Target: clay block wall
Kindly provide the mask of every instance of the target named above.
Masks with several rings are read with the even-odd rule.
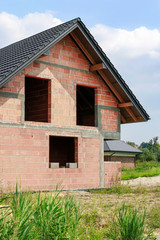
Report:
[[[21,120],[21,101],[20,99],[16,99],[12,98],[2,97],[0,95],[0,122],[19,123]]]
[[[111,187],[117,184],[120,184],[121,180],[121,162],[106,162],[104,163],[105,167],[105,187]]]
[[[120,162],[121,162],[121,167],[124,168],[135,168],[135,157],[129,156],[112,156],[110,161],[110,158],[108,156],[104,156],[104,161]]]
[[[117,111],[109,110],[101,109],[101,126],[103,130],[113,131],[113,132],[117,131]]]
[[[2,184],[2,188],[7,189],[16,185],[16,180],[21,183],[23,189],[40,190],[47,190],[52,189],[58,183],[62,183],[63,189],[94,188],[99,187],[100,180],[99,176],[100,162],[100,142],[99,137],[91,138],[82,138],[81,129],[97,130],[93,127],[76,126],[76,88],[77,84],[95,88],[95,104],[116,107],[117,103],[115,98],[101,79],[96,73],[89,72],[90,64],[76,45],[68,35],[53,47],[50,50],[49,56],[40,56],[39,62],[35,62],[30,65],[9,82],[8,87],[0,89],[2,91],[15,93],[19,98],[14,98],[4,99],[1,96],[1,101],[6,101],[0,107],[0,122],[11,122],[20,123],[21,116],[23,117],[21,106],[23,106],[25,89],[24,89],[26,77],[38,78],[42,79],[49,80],[50,84],[50,91],[48,94],[48,114],[50,121],[49,123],[27,121],[18,127],[5,127],[1,124],[0,131],[0,176]],[[63,136],[68,136],[69,128],[74,128],[80,132],[78,138],[75,130],[75,136],[78,140],[76,148],[78,167],[77,169],[66,169],[68,168],[53,169],[49,168],[49,135],[59,135],[58,128],[63,127],[68,128],[68,133],[63,132]],[[3,105],[14,102],[16,109],[14,119],[10,119],[12,112],[8,105],[6,110],[3,110]],[[57,133],[53,132],[49,133],[49,126],[57,127]],[[42,125],[46,126],[46,130],[38,129],[38,125]],[[102,115],[103,126],[105,129],[106,123]],[[104,181],[110,185],[112,183],[107,180]],[[3,119],[6,114],[6,120]],[[32,127],[28,125],[30,123]],[[114,129],[108,129],[112,131]]]
[[[78,149],[78,168],[76,169],[65,168],[53,169],[49,168],[49,132],[46,133],[45,130],[33,129],[26,129],[9,127],[1,127],[0,136],[0,174],[1,190],[10,190],[14,188],[17,180],[23,189],[38,190],[47,190],[54,189],[58,183],[65,189],[75,189],[92,188],[99,187],[99,166],[100,144],[100,140],[97,138],[86,138],[78,137],[77,147],[76,152]],[[67,132],[62,135],[68,134]],[[56,131],[55,134],[59,134]]]

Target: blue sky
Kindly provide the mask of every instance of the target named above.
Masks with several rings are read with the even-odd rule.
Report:
[[[29,0],[0,0],[0,12],[4,11],[22,17],[27,14],[32,12],[38,12],[53,11],[54,15],[59,18],[63,21],[74,18],[78,16],[90,27],[98,23],[104,23],[108,25],[108,26],[125,28],[126,29],[132,29],[139,26],[146,26],[149,28],[159,28],[160,0],[101,0],[97,1],[93,0],[59,0],[61,1],[53,0],[47,0],[43,1],[41,0],[37,1]]]
[[[52,0],[39,1],[27,0],[0,0],[0,48],[13,42],[61,23],[79,16],[91,32],[124,79],[150,116],[151,120],[146,123],[136,123],[123,125],[121,129],[121,139],[127,141],[133,141],[139,144],[143,141],[147,141],[156,136],[160,136],[160,85],[160,23],[159,19],[160,13],[160,0],[102,0],[96,1],[92,0],[83,0],[79,1],[67,0],[56,1]]]

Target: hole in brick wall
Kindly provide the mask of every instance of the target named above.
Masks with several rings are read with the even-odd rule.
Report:
[[[49,139],[49,162],[50,168],[53,164],[53,168],[64,167],[70,167],[75,168],[78,166],[73,164],[67,165],[65,164],[70,163],[75,163],[77,158],[76,157],[76,152],[77,138],[71,137],[64,137],[54,136],[50,136]]]
[[[77,100],[76,104],[77,110],[77,125],[90,126],[95,126],[95,89],[93,88],[81,86],[77,85],[76,94]]]
[[[33,78],[26,77],[25,80],[25,121],[45,122],[49,122],[49,109],[48,107],[49,103],[49,99],[48,95],[50,90],[49,87],[49,82],[51,81],[41,79]]]

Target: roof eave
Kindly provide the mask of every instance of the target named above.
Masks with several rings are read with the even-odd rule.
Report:
[[[80,20],[78,23],[78,26],[81,31],[85,36],[89,42],[90,43],[97,54],[101,59],[106,68],[109,70],[116,80],[128,97],[131,101],[133,105],[134,105],[141,115],[143,117],[144,121],[148,121],[150,119],[149,115],[144,112],[142,108],[143,108],[140,103],[139,103],[135,100],[135,96],[130,92],[132,90],[128,90],[128,86],[124,86],[127,84],[121,81],[124,81],[118,72],[114,67],[112,63],[111,63],[109,59],[106,59],[106,56],[104,56],[103,51],[104,50],[100,49],[99,45],[95,44],[96,41],[92,36],[88,30],[85,26]]]
[[[131,151],[127,151],[113,150],[104,150],[104,152],[108,152],[121,153],[128,153],[139,154],[144,153],[142,151],[138,152]]]

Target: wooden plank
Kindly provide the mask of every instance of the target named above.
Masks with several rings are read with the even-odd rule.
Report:
[[[129,114],[136,123],[138,120],[129,107],[126,107],[126,109]]]
[[[118,104],[118,108],[119,106],[120,108],[132,106],[132,103],[130,102],[125,102],[127,103],[122,103]]]
[[[124,118],[122,114],[120,114],[122,123],[126,123],[127,122],[125,118]]]
[[[101,70],[105,68],[103,63],[98,63],[100,64],[95,64],[90,67],[90,71],[93,72],[99,70]]]

